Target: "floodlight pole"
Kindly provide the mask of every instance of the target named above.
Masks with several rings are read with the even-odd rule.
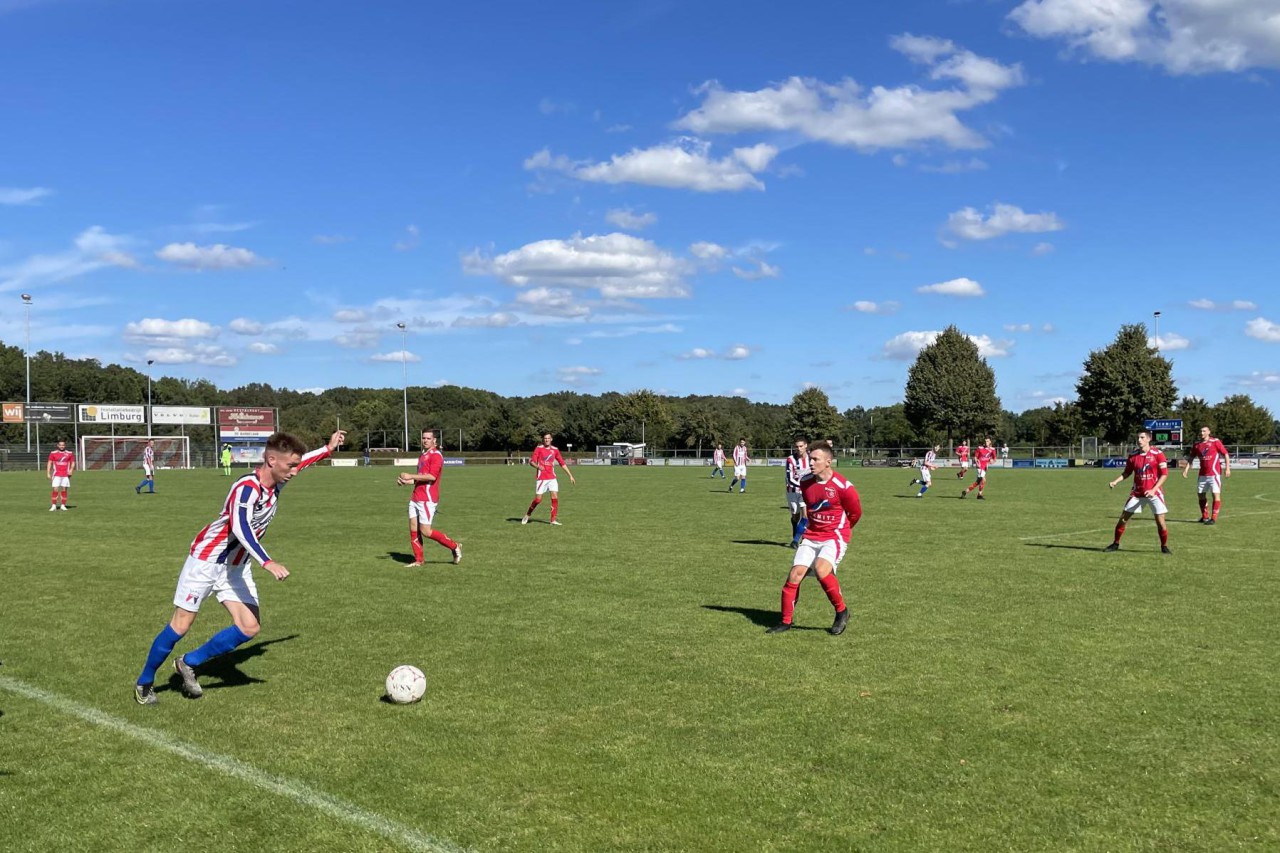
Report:
[[[407,328],[405,322],[399,322],[395,325],[401,331],[402,339],[402,347],[401,351],[402,361],[403,414],[404,442],[404,452],[409,453],[409,438],[407,404],[407,359],[406,340]]]
[[[1161,343],[1159,335],[1159,319],[1161,315],[1161,311],[1155,311],[1153,315],[1154,319],[1154,333],[1155,347],[1159,355],[1160,352]]]
[[[151,367],[154,363],[154,359],[147,359],[147,369],[147,437],[151,438],[153,434],[152,395],[152,384]]]
[[[26,449],[29,454],[31,450],[31,422],[29,418],[29,412],[31,400],[30,363],[30,312],[32,304],[32,295],[24,293],[21,297],[26,309],[25,333],[26,338],[25,351],[26,373],[26,401],[24,409],[24,418],[26,434]]]

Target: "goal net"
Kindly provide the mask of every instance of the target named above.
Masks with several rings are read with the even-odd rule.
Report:
[[[141,469],[147,440],[145,437],[129,436],[82,436],[80,440],[80,450],[77,468],[83,470],[118,470]],[[153,437],[156,468],[191,468],[191,463],[188,436]]]

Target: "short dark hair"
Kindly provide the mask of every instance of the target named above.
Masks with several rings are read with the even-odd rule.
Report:
[[[1138,430],[1138,435],[1147,435],[1149,439],[1154,436],[1151,431],[1145,428]]]
[[[278,453],[287,453],[296,454],[300,456],[306,453],[307,449],[301,440],[291,434],[281,432],[277,432],[268,437],[265,448],[266,451]]]
[[[437,430],[429,428],[423,428],[421,431],[422,434],[430,435],[430,436],[438,441],[439,439],[439,435]]]
[[[834,458],[835,454],[832,446],[830,442],[826,440],[820,440],[813,443],[809,448],[811,452],[820,450],[824,452],[830,457]]]

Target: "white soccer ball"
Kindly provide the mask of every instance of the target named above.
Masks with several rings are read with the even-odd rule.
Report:
[[[387,677],[385,684],[387,697],[395,704],[409,704],[419,701],[425,693],[426,687],[426,679],[424,673],[416,667],[411,665],[400,665],[393,669]]]

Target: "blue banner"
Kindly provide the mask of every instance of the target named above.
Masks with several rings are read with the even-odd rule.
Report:
[[[1103,468],[1121,468],[1125,467],[1127,459],[1114,456],[1100,461]]]
[[[1039,459],[1034,460],[1034,467],[1039,468],[1068,468],[1068,460],[1059,458],[1049,458]]]
[[[1027,459],[1013,459],[1011,468],[1030,468],[1034,467],[1033,460]]]
[[[1148,430],[1167,430],[1180,431],[1184,428],[1182,419],[1146,419],[1143,426]]]

